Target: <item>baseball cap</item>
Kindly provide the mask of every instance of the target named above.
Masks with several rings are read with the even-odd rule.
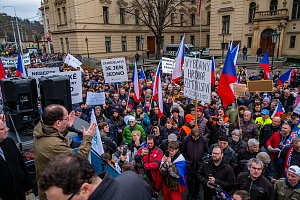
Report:
[[[289,167],[287,171],[288,172],[290,172],[297,175],[298,176],[300,176],[300,168],[298,166],[294,165],[293,165]]]
[[[269,111],[270,110],[264,109],[261,111],[261,114],[265,115],[269,115],[270,114]]]
[[[129,122],[136,121],[135,117],[131,116],[131,118],[130,116],[128,120]]]

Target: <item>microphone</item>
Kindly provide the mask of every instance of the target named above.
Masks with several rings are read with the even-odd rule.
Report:
[[[69,126],[67,127],[68,131],[73,132],[78,134],[78,136],[82,136],[83,134],[83,132],[82,131],[71,126]]]

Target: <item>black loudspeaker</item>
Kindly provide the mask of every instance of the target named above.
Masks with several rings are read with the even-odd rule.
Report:
[[[71,95],[70,83],[70,79],[68,77],[60,75],[53,75],[51,76],[43,77],[39,79],[40,88],[40,92],[43,110],[46,106],[53,104],[57,104],[64,105],[69,112],[71,112],[72,108]]]

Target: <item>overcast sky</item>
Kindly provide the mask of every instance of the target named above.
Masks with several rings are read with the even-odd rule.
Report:
[[[4,12],[11,16],[14,16],[14,12],[13,8],[4,8],[1,6],[14,6],[16,10],[17,16],[17,17],[24,18],[22,19],[27,18],[32,21],[35,20],[39,20],[39,17],[36,17],[38,10],[38,9],[40,6],[41,0],[0,0],[0,12]]]

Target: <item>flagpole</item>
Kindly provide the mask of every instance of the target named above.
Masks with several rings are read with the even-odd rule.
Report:
[[[131,91],[131,84],[128,85],[130,85],[128,93],[127,101],[126,106],[126,114],[127,112],[129,100],[129,96]]]
[[[237,110],[238,117],[238,121],[239,129],[241,128],[240,119],[239,110],[238,109],[238,105],[237,96],[235,97]]]

